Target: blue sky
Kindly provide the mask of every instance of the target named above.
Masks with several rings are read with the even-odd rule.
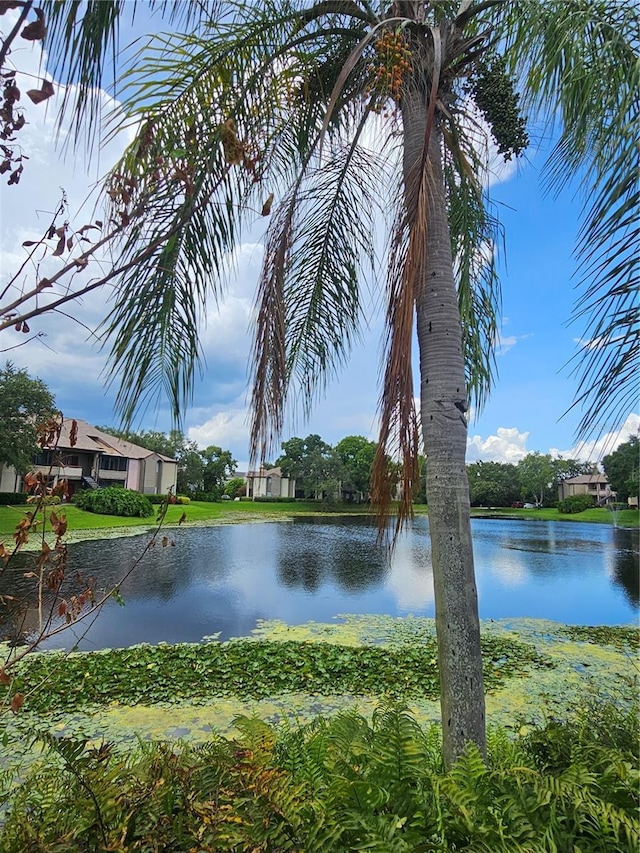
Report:
[[[468,461],[480,458],[515,462],[530,451],[574,453],[593,460],[638,429],[640,418],[631,413],[621,434],[576,449],[574,437],[580,414],[574,410],[563,418],[577,387],[566,364],[575,355],[584,327],[568,323],[577,294],[573,253],[581,206],[570,186],[556,199],[542,194],[540,175],[548,147],[544,142],[531,148],[508,179],[492,185],[491,192],[506,231],[506,257],[501,260],[503,287],[503,323],[498,358],[499,380],[484,410],[470,423]],[[197,381],[193,404],[184,413],[184,431],[201,445],[216,444],[231,450],[242,466],[247,460],[247,367],[254,288],[260,268],[262,234],[257,230],[247,235],[236,256],[237,275],[230,278],[227,298],[218,309],[211,304],[201,339],[207,360],[203,376]],[[21,140],[29,157],[19,187],[0,186],[0,247],[2,251],[0,282],[7,282],[24,257],[21,241],[40,235],[64,187],[75,215],[96,178],[114,162],[127,140],[124,133],[101,151],[100,163],[87,170],[81,157],[63,156],[55,141],[55,112],[57,96],[44,106],[28,105],[28,126],[21,131]],[[109,311],[108,293],[94,295],[69,309],[69,317],[58,315],[34,320],[31,330],[45,336],[13,349],[25,338],[9,329],[0,335],[0,360],[7,358],[47,382],[66,417],[79,417],[100,425],[117,423],[113,408],[115,389],[105,389],[103,375],[105,356],[88,334]],[[316,432],[332,444],[351,433],[376,438],[381,322],[375,318],[345,370],[328,389],[309,422],[291,422],[282,438]],[[18,69],[38,75],[38,47],[25,44],[13,53]],[[136,425],[141,428],[166,429],[170,426],[168,410],[164,406],[146,413]],[[0,30],[10,25],[11,15],[0,17]],[[22,90],[33,87],[33,79],[23,78]],[[89,214],[86,208],[75,221]]]

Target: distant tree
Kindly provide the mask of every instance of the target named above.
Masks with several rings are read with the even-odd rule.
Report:
[[[205,464],[200,452],[196,449],[191,449],[183,454],[178,465],[177,486],[177,492],[183,494],[187,494],[192,491],[204,491],[204,470]]]
[[[198,451],[196,442],[188,440],[180,430],[172,430],[168,433],[150,430],[139,432],[119,429],[107,426],[99,426],[101,430],[124,440],[177,460],[179,464],[184,456],[191,451]]]
[[[342,464],[342,486],[366,496],[370,492],[371,472],[378,444],[361,436],[347,436],[337,443],[334,449]]]
[[[296,479],[297,488],[303,489],[305,497],[320,498],[324,495],[333,497],[337,493],[342,476],[342,463],[336,451],[316,434],[312,434],[304,438],[294,437],[282,443],[284,454],[276,460],[276,465],[280,467],[284,475]]]
[[[640,461],[640,441],[638,437],[632,435],[627,442],[620,444],[616,450],[604,457],[602,465],[610,482],[612,490],[617,493],[617,499],[623,502],[632,496],[640,496],[640,475],[639,471]]]
[[[212,445],[199,452],[204,464],[203,473],[203,488],[205,492],[220,496],[223,492],[225,481],[232,477],[237,467],[237,462],[232,456],[231,451],[224,451],[221,447]]]
[[[475,506],[495,506],[502,507],[509,506],[520,498],[520,485],[517,465],[492,461],[477,461],[467,466],[467,472],[469,481],[471,504]]]
[[[224,488],[224,494],[232,498],[245,496],[246,492],[246,484],[244,479],[240,477],[234,477],[228,482],[226,484]]]
[[[527,455],[517,464],[518,477],[520,485],[520,492],[523,499],[532,498],[536,504],[543,505],[545,497],[552,490],[555,473],[554,461],[550,454],[542,454],[536,451]]]
[[[4,368],[0,370],[0,465],[12,465],[19,473],[23,473],[29,469],[32,458],[38,450],[36,424],[55,413],[55,403],[53,395],[41,380],[31,378],[26,370],[16,368],[11,362],[7,361]]]
[[[554,472],[554,485],[558,485],[565,480],[573,477],[592,473],[597,470],[597,466],[592,462],[584,462],[573,458],[566,459],[561,456],[552,459],[552,465]]]

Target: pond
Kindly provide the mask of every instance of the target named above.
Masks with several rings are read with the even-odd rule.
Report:
[[[375,531],[366,519],[328,518],[170,530],[174,546],[152,548],[120,588],[124,606],[111,599],[95,621],[81,620],[68,631],[50,640],[45,647],[92,649],[123,647],[144,642],[199,642],[204,636],[219,635],[221,639],[249,635],[260,620],[280,619],[290,624],[330,621],[344,613],[434,616],[433,589],[427,518],[417,518],[399,542],[391,558],[375,545]],[[638,567],[639,531],[582,523],[474,519],[472,523],[481,618],[537,617],[574,624],[622,624],[637,621],[639,596]],[[144,536],[79,543],[69,547],[69,580],[78,572],[96,577],[98,589],[116,584],[144,548]],[[25,578],[29,555],[21,555],[21,565],[14,564],[0,579],[0,637],[14,637],[17,625],[26,630],[37,625],[37,598],[34,578]],[[12,595],[27,605],[20,615],[7,613],[12,603],[1,596]]]

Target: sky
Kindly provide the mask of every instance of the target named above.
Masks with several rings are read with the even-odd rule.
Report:
[[[566,413],[577,389],[569,361],[579,352],[585,328],[569,322],[577,296],[574,249],[581,204],[570,185],[556,198],[544,195],[541,188],[541,172],[550,145],[540,135],[514,169],[497,163],[490,193],[505,229],[505,256],[500,257],[503,298],[502,326],[497,354],[498,380],[482,412],[472,411],[466,460],[517,462],[529,452],[540,451],[596,461],[640,428],[640,417],[631,411],[621,430],[612,435],[605,430],[598,440],[576,443],[575,432],[581,414],[577,408]],[[248,460],[248,374],[254,294],[261,263],[264,220],[260,219],[237,249],[225,299],[218,305],[210,303],[200,337],[206,360],[191,404],[183,414],[183,431],[202,448],[212,444],[231,450],[242,471]],[[28,123],[18,136],[28,158],[19,186],[6,186],[6,175],[0,176],[0,291],[21,265],[27,253],[21,242],[40,237],[64,189],[75,225],[90,221],[92,208],[87,201],[91,188],[116,160],[129,139],[125,132],[110,141],[90,165],[82,155],[63,148],[65,133],[56,134],[56,117],[61,89],[56,85],[56,96],[36,107],[23,97]],[[79,303],[70,303],[64,315],[45,315],[32,321],[28,337],[11,329],[0,332],[0,364],[7,359],[47,383],[66,418],[80,418],[97,425],[117,425],[114,403],[117,387],[105,387],[106,356],[94,332],[109,312],[109,293],[96,291]],[[354,433],[376,439],[382,320],[374,315],[346,369],[331,383],[308,421],[289,419],[282,439],[316,433],[331,445]],[[23,75],[18,82],[20,89],[39,88],[40,47],[22,41],[10,58]],[[172,426],[167,405],[141,414],[135,428],[167,430]],[[0,17],[0,33],[9,31],[13,12]],[[38,272],[54,271],[60,260],[48,258]],[[28,267],[17,283],[32,281],[36,271]],[[106,110],[114,103],[108,94],[103,95]],[[142,15],[138,29],[148,23]]]

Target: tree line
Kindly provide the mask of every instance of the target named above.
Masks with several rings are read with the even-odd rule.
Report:
[[[372,474],[378,443],[359,435],[347,436],[332,446],[315,433],[304,438],[292,437],[281,445],[281,455],[274,461],[285,476],[295,478],[298,496],[313,499],[325,498],[358,502],[370,500]],[[558,499],[558,486],[567,478],[599,472],[596,463],[535,452],[528,454],[517,463],[478,460],[466,466],[472,505],[505,507],[522,500],[548,506]],[[175,459],[178,464],[177,493],[218,499],[224,494],[233,497],[245,495],[244,477],[234,477],[238,464],[230,451],[213,444],[201,449],[177,428],[166,432],[151,430],[136,431],[100,426],[104,432]],[[54,396],[44,382],[7,361],[0,373],[0,464],[11,465],[22,474],[29,470],[33,456],[38,451],[36,424],[56,412]],[[602,459],[602,466],[620,503],[640,493],[640,440],[633,435]],[[413,495],[415,501],[425,503],[426,456],[419,456],[419,481]],[[395,489],[400,479],[398,467],[387,457],[390,487]]]

